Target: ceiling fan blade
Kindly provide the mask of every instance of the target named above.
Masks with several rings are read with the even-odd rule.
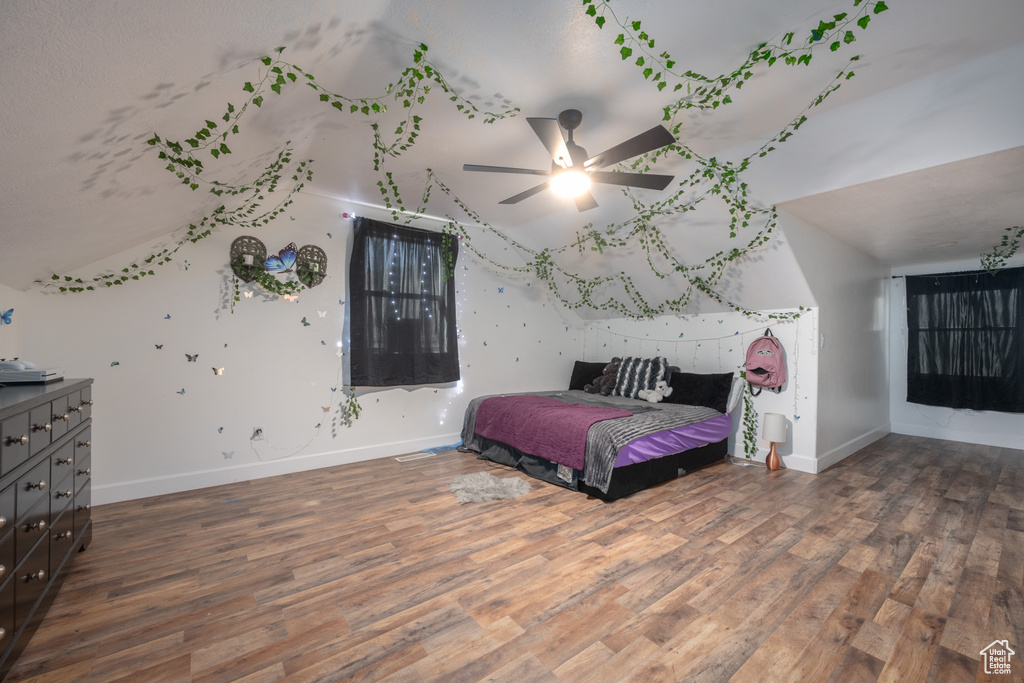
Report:
[[[469,164],[464,164],[463,169],[465,171],[492,172],[501,173],[528,174],[533,175],[550,176],[552,172],[540,170],[509,167],[489,166]]]
[[[593,171],[588,173],[593,182],[658,190],[664,190],[673,180],[674,176],[655,174],[645,174],[603,171]]]
[[[598,207],[595,197],[588,191],[574,198],[574,201],[579,212],[586,211]]]
[[[651,129],[596,155],[585,162],[584,167],[589,168],[601,168],[663,147],[676,141],[672,134],[661,124]]]
[[[555,163],[563,167],[568,167],[573,164],[561,133],[557,119],[549,118],[535,118],[527,118],[527,120],[542,143],[548,151]]]
[[[514,204],[519,202],[524,199],[528,198],[548,188],[549,184],[550,183],[546,182],[499,202],[499,204]]]

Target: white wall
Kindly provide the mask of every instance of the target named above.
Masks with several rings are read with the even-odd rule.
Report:
[[[780,213],[780,226],[786,234],[819,306],[818,339],[817,434],[816,471],[821,471],[889,432],[887,294],[889,271],[884,265],[792,216]]]
[[[787,364],[787,382],[780,394],[764,391],[752,400],[758,416],[757,460],[764,461],[769,444],[761,440],[762,416],[765,412],[782,413],[786,417],[789,434],[787,442],[778,446],[785,467],[815,473],[818,361],[814,342],[818,311],[812,308],[793,321],[752,320],[738,313],[726,312],[662,317],[645,321],[618,319],[588,322],[584,330],[584,358],[589,361],[606,361],[615,356],[665,357],[684,372],[707,373],[736,372],[743,368],[747,346],[769,326],[784,347]],[[742,427],[743,402],[733,412],[733,433],[730,438],[729,454],[744,458]],[[764,313],[793,311],[786,309]]]
[[[566,387],[582,342],[577,318],[565,318],[536,286],[496,278],[462,249],[456,271],[462,381],[458,386],[393,389],[359,395],[363,413],[350,429],[337,420],[343,361],[336,354],[343,332],[346,292],[346,246],[351,223],[339,217],[344,210],[388,221],[391,215],[315,196],[299,195],[286,216],[261,229],[222,228],[203,241],[182,248],[176,262],[157,270],[156,276],[103,291],[62,295],[33,289],[22,294],[23,346],[38,364],[66,367],[68,377],[94,377],[94,498],[98,504],[409,452],[459,441],[464,408],[471,397],[485,393]],[[241,233],[259,237],[273,254],[290,242],[319,245],[328,254],[328,278],[320,286],[302,293],[294,304],[256,292],[229,312],[230,271],[227,265],[230,242]],[[117,255],[78,274],[92,276],[154,251],[150,248]],[[264,440],[249,440],[256,427],[263,428]],[[440,229],[438,223],[420,222],[421,227]],[[185,354],[198,354],[197,362],[188,362]],[[214,375],[212,367],[225,368],[223,376]]]
[[[0,358],[12,358],[21,356],[22,319],[25,313],[22,307],[22,292],[0,284],[0,314],[10,309],[15,309],[11,317],[11,325],[0,324]]]
[[[995,446],[1024,449],[1024,415],[991,411],[956,410],[949,408],[911,403],[907,402],[907,354],[906,283],[902,277],[891,278],[889,287],[890,305],[890,331],[889,352],[892,360],[890,375],[890,397],[892,430],[896,433]],[[911,275],[981,269],[979,260],[965,261],[950,261],[892,270],[894,275]],[[1009,267],[1024,266],[1024,253],[1008,262]]]

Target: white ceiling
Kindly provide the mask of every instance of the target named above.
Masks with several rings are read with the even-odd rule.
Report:
[[[5,149],[0,171],[0,283],[19,288],[180,230],[221,202],[207,194],[190,192],[174,181],[145,141],[154,133],[184,140],[205,120],[242,101],[241,83],[257,79],[259,57],[282,45],[289,60],[314,74],[335,93],[373,97],[409,63],[416,44],[427,43],[430,58],[460,93],[484,108],[508,103],[521,109],[522,116],[487,125],[465,119],[440,95],[423,106],[424,130],[415,148],[387,164],[412,202],[421,194],[427,167],[491,224],[538,248],[559,244],[588,221],[600,226],[628,217],[630,204],[614,187],[594,192],[601,207],[581,215],[569,203],[543,193],[512,207],[497,202],[536,183],[528,176],[464,173],[462,163],[546,168],[547,156],[523,116],[554,116],[569,106],[584,111],[576,139],[593,154],[657,124],[672,93],[658,91],[618,56],[613,25],[598,31],[580,1],[524,0],[504,3],[456,0],[378,2],[265,0],[126,2],[115,0],[16,0],[0,3],[0,129]],[[1001,132],[1000,121],[1020,115],[1015,103],[958,101],[982,65],[1021,54],[1024,5],[1020,0],[892,0],[855,43],[834,54],[820,52],[810,67],[777,66],[759,72],[725,107],[686,115],[684,141],[702,155],[752,149],[799,113],[854,53],[863,55],[855,77],[812,115],[804,143],[779,152],[761,170],[764,191],[753,193],[893,265],[975,256],[1020,218],[1023,166],[1020,137]],[[299,87],[248,114],[217,177],[239,177],[290,139],[298,157],[315,159],[311,193],[369,203],[379,202],[366,118],[339,114]],[[729,0],[615,0],[614,10],[637,20],[682,67],[713,74],[730,71],[758,44],[837,12],[853,10],[853,0]],[[957,106],[997,118],[983,140],[957,116]],[[900,127],[886,133],[901,143],[860,144],[898,107]],[[700,251],[730,248],[724,228],[701,225]],[[457,215],[454,205],[435,191],[427,213]],[[686,173],[690,166],[680,161],[659,165],[659,172]],[[940,254],[932,245],[957,241]],[[996,80],[990,87],[1021,92]],[[687,252],[685,229],[678,248]]]

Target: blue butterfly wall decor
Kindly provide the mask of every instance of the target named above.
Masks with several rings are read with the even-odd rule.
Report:
[[[11,324],[12,320],[12,316],[14,309],[12,308],[0,314],[0,324]]]
[[[276,272],[285,273],[290,272],[296,261],[298,249],[294,242],[288,244],[285,248],[281,250],[277,256],[269,256],[265,263],[265,267],[268,272]]]

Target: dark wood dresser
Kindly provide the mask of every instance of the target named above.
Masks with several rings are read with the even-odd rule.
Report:
[[[84,550],[91,539],[90,507],[92,379],[70,379],[43,385],[12,385],[0,388],[0,654],[0,678],[5,676],[36,630],[57,593],[77,551]]]

